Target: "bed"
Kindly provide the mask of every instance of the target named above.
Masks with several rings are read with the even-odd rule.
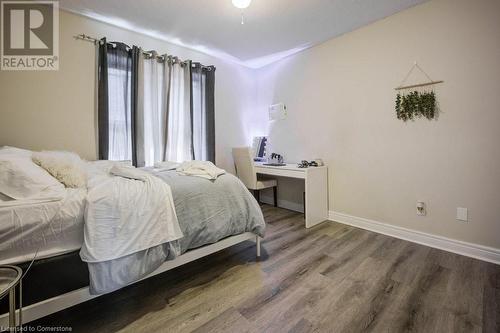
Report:
[[[38,248],[37,258],[42,259],[52,257],[79,250],[83,241],[84,215],[86,189],[67,189],[63,200],[22,204],[0,208],[0,265],[11,264],[17,264],[31,260]],[[51,227],[47,228],[48,222],[52,222]]]
[[[229,174],[221,175],[215,180],[180,175],[174,170],[158,170],[150,168],[143,170],[170,186],[178,222],[183,234],[182,238],[139,251],[127,256],[101,263],[82,262],[79,251],[86,235],[84,228],[91,196],[82,189],[67,189],[63,200],[54,202],[33,203],[0,208],[0,264],[17,264],[25,269],[39,248],[37,259],[24,280],[23,307],[23,321],[28,322],[77,304],[195,260],[236,244],[249,240],[256,242],[257,256],[260,256],[260,238],[264,236],[265,225],[261,210],[256,201],[237,178]],[[8,324],[5,304],[0,304],[0,326]],[[106,173],[107,164],[100,161],[91,166],[97,171]],[[45,228],[43,237],[38,233],[47,222],[50,216],[55,217],[49,228]],[[123,271],[131,271],[135,274],[123,275]],[[99,177],[95,177],[96,183],[103,182]]]

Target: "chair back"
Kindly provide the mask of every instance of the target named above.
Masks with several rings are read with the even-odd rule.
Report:
[[[232,151],[237,176],[245,185],[249,189],[256,189],[257,179],[256,171],[255,171],[252,151],[250,147],[241,147],[237,148],[233,148]]]

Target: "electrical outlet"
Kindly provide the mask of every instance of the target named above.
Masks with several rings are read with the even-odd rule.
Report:
[[[416,205],[416,209],[417,215],[421,216],[425,216],[426,214],[426,209],[425,202],[421,201],[417,201]]]
[[[466,208],[461,207],[457,207],[456,219],[460,221],[468,222],[468,209]]]

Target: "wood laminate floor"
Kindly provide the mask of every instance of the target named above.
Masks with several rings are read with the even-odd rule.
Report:
[[[305,229],[302,215],[290,211],[269,206],[262,206],[268,226],[261,259],[256,260],[254,243],[246,242],[126,288],[33,322],[30,326],[71,326],[74,332],[329,332],[402,332],[406,331],[429,332],[500,332],[500,266],[336,223],[327,222],[310,229]]]

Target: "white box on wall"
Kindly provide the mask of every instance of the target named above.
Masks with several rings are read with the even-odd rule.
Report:
[[[269,119],[270,121],[275,120],[282,120],[286,118],[287,116],[287,109],[285,104],[283,103],[276,103],[278,104],[270,105],[269,108]]]

